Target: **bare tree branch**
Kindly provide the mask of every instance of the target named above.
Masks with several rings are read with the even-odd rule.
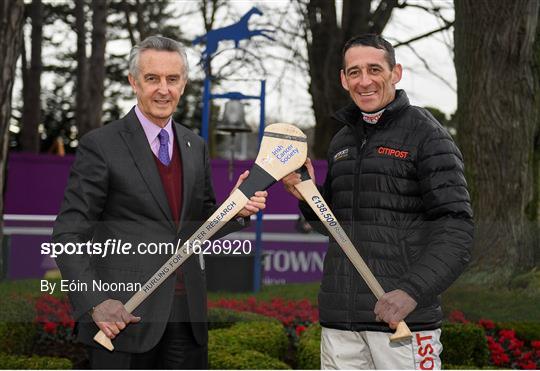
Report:
[[[444,7],[439,5],[430,7],[425,6],[417,3],[418,4],[413,4],[405,2],[403,3],[398,5],[397,7],[402,8],[417,8],[425,11],[431,14],[433,14],[438,11],[443,10],[453,9],[453,6]]]
[[[126,24],[131,44],[132,47],[136,45],[136,41],[134,36],[133,29],[131,22],[131,17],[130,6],[128,2],[123,2],[125,3],[122,3],[124,10],[124,11],[126,18]]]
[[[436,72],[432,70],[427,61],[410,45],[406,44],[405,46],[407,46],[415,55],[422,63],[427,71],[442,82],[454,92],[456,92],[457,91],[455,87],[448,81],[443,77]]]
[[[410,39],[406,41],[400,42],[394,45],[394,49],[401,46],[408,45],[414,42],[432,35],[450,28],[454,25],[454,21],[449,23],[441,27],[423,34],[417,36]]]

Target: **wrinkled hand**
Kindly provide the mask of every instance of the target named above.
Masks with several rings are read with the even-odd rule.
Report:
[[[282,178],[282,182],[284,185],[286,191],[294,196],[299,200],[303,200],[303,198],[297,190],[296,191],[295,185],[301,182],[301,178],[300,174],[296,172],[293,172]],[[310,176],[313,181],[315,181],[314,169],[310,159],[308,157],[304,164],[307,168]]]
[[[91,314],[92,318],[101,331],[110,339],[114,339],[116,335],[130,323],[136,323],[140,321],[142,317],[137,317],[127,312],[123,304],[119,300],[108,299],[96,306]]]
[[[256,213],[261,210],[265,209],[265,204],[268,193],[265,191],[257,191],[248,201],[244,208],[237,213],[236,217],[248,217]],[[247,170],[240,175],[236,184],[231,193],[235,191],[249,175],[249,170]]]
[[[380,298],[376,304],[374,311],[377,321],[383,321],[389,324],[390,328],[395,329],[400,321],[401,321],[416,308],[417,302],[405,292],[401,290],[393,290],[393,291],[386,293]]]

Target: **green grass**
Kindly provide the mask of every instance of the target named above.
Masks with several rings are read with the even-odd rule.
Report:
[[[0,297],[5,297],[16,294],[25,295],[32,297],[38,297],[43,294],[40,289],[40,279],[26,279],[24,280],[18,280],[0,281]],[[56,285],[56,289],[53,295],[57,297],[65,295],[58,289],[59,285]],[[50,282],[55,282],[59,283],[61,281],[58,279],[52,280],[51,278]]]
[[[0,282],[0,296],[3,297],[10,296],[16,294],[23,294],[31,296],[38,296],[41,294],[40,289],[40,280],[11,280],[9,281],[4,281]]]
[[[514,289],[491,289],[483,286],[465,285],[457,283],[443,294],[443,309],[446,316],[454,310],[459,310],[465,313],[467,318],[474,321],[483,318],[487,318],[496,321],[538,321],[540,317],[540,292],[534,290]],[[209,293],[209,299],[214,300],[221,298],[236,299],[244,299],[250,296],[255,296],[260,300],[269,300],[275,297],[298,300],[306,298],[316,305],[319,283],[311,283],[307,284],[295,284],[264,286],[259,294],[247,293],[236,294],[226,293]]]
[[[532,290],[516,289],[490,289],[483,286],[463,285],[457,283],[443,294],[443,309],[446,316],[453,310],[463,311],[468,319],[475,320],[482,318],[487,318],[497,321],[538,321],[540,317],[540,292]],[[295,284],[264,286],[256,296],[259,300],[269,300],[275,297],[281,297],[285,299],[293,299],[297,300],[306,298],[316,305],[319,282],[306,284]],[[226,293],[209,293],[209,298],[213,300],[224,298],[244,299],[255,294],[249,293],[236,294]]]
[[[448,315],[452,310],[461,310],[469,320],[477,320],[483,318],[490,319],[496,321],[527,321],[538,322],[540,318],[540,294],[521,289],[487,289],[483,287],[468,285],[468,286],[456,284],[443,294],[443,311]]]
[[[317,296],[320,285],[318,281],[313,283],[295,284],[275,285],[263,286],[260,292],[256,294],[252,293],[238,293],[212,292],[208,293],[208,298],[211,300],[216,300],[222,298],[233,299],[237,299],[239,300],[254,296],[259,300],[269,301],[273,298],[282,298],[286,300],[295,300],[308,299],[312,304],[317,305]]]
[[[314,283],[277,285],[263,286],[260,292],[256,294],[251,292],[243,293],[213,292],[208,293],[209,299],[216,300],[221,298],[234,299],[245,299],[249,297],[254,296],[261,300],[268,300],[279,297],[292,300],[309,299],[313,304],[317,304],[317,295],[319,287],[319,282]],[[0,296],[4,297],[14,294],[22,294],[34,297],[40,296],[42,293],[40,290],[40,280],[36,279],[27,279],[25,280],[12,280],[0,282]],[[58,290],[58,284],[54,293],[55,296],[62,296],[65,294]],[[48,280],[51,282],[55,282],[59,283],[59,280]]]
[[[538,322],[540,317],[540,290],[534,290],[518,288],[510,289],[495,289],[482,286],[461,284],[458,282],[443,294],[443,309],[446,315],[455,310],[459,310],[465,313],[466,317],[471,320],[477,320],[481,318],[487,318],[496,321],[527,321]],[[293,300],[308,299],[316,306],[319,282],[314,283],[277,285],[263,286],[259,293],[231,293],[221,292],[208,294],[209,299],[216,300],[221,298],[234,299],[245,299],[253,295],[259,300],[270,300],[278,297],[287,300]],[[32,296],[37,296],[41,295],[39,284],[39,280],[20,280],[16,281],[6,281],[0,282],[0,296],[5,297],[11,294],[24,294]],[[62,295],[58,291],[55,295]]]

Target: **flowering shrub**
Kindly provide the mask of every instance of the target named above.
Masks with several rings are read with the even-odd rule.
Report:
[[[455,310],[451,312],[448,318],[449,322],[456,323],[469,323],[468,319],[467,321],[464,314],[464,313],[460,311]]]
[[[516,336],[516,332],[512,329],[499,328],[493,321],[486,319],[480,319],[477,324],[484,328],[490,353],[490,363],[496,367],[518,369],[536,369],[540,368],[540,340],[536,340],[528,342],[520,339]],[[449,316],[450,322],[468,323],[462,311],[453,311]]]
[[[71,315],[71,307],[66,296],[60,299],[47,294],[38,298],[35,303],[36,315],[35,321],[38,325],[38,343],[58,342],[61,343],[72,342],[75,337],[73,333],[75,323]]]
[[[280,298],[275,298],[270,301],[259,301],[254,297],[250,297],[245,300],[225,299],[221,299],[214,301],[210,300],[208,304],[210,308],[214,307],[225,308],[240,311],[252,312],[277,319],[283,324],[290,338],[296,342],[303,331],[305,331],[308,325],[318,321],[318,310],[307,299],[299,300],[284,300]]]

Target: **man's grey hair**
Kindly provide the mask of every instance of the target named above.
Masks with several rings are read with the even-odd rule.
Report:
[[[129,57],[129,72],[132,76],[137,77],[139,72],[139,58],[141,53],[146,50],[152,50],[176,52],[181,56],[184,67],[184,73],[182,77],[186,80],[188,79],[189,69],[186,52],[184,46],[179,42],[172,39],[161,36],[149,36],[140,43],[131,49]]]

